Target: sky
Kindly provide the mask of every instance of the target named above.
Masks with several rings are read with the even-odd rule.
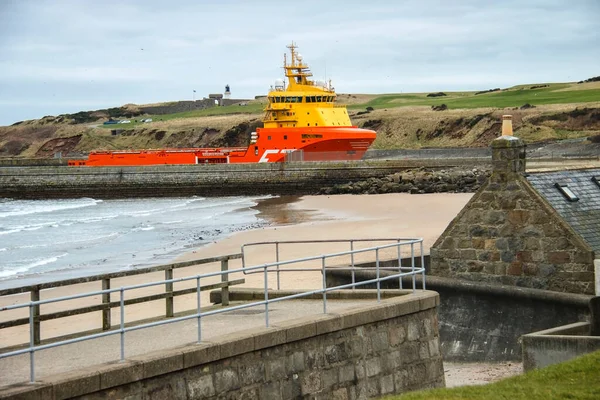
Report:
[[[387,93],[468,90],[477,90],[531,83],[577,81],[600,75],[600,0],[343,0],[272,1],[268,0],[144,0],[0,0],[0,125],[8,125],[20,120],[124,105],[198,99],[213,93],[222,93],[226,84],[230,84],[233,98],[249,98],[267,93],[269,86],[283,75],[282,62],[286,46],[293,40],[317,79],[331,79],[338,93]]]

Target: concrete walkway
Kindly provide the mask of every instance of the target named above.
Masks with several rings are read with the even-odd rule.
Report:
[[[99,364],[120,361],[120,334],[110,336],[39,351],[35,353],[35,367],[36,381],[42,381],[49,376],[76,370],[81,368]],[[159,350],[197,343],[198,333],[196,318],[186,321],[125,333],[125,355],[126,359]],[[204,317],[201,322],[202,340],[207,341],[222,335],[265,326],[265,305]],[[323,314],[323,302],[319,300],[288,300],[275,303],[269,305],[269,321],[271,327],[283,321],[305,316]],[[29,372],[30,358],[28,354],[25,354],[0,360],[0,387],[29,380]],[[375,299],[369,300],[328,300],[327,305],[328,314],[375,303]]]

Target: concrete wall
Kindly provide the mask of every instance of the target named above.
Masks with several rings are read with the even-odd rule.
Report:
[[[382,177],[400,170],[422,164],[419,160],[398,160],[394,161],[342,162],[288,164],[284,163],[254,164],[154,166],[138,167],[0,167],[0,197],[27,198],[79,197],[114,198],[122,197],[198,195],[207,196],[318,193],[322,188],[351,181],[362,180],[374,177]]]
[[[589,336],[590,324],[586,322],[582,322],[558,327],[528,334],[522,337],[523,361],[523,366],[525,371],[567,361],[577,357],[600,349],[600,337],[596,336]]]
[[[361,399],[418,389],[444,386],[444,375],[439,346],[437,315],[438,295],[433,292],[421,291],[416,294],[392,297],[385,293],[383,301],[336,314],[327,314],[292,320],[271,327],[243,331],[237,334],[225,335],[214,341],[132,358],[123,363],[104,365],[46,379],[41,383],[16,386],[0,391],[0,398],[34,398],[55,399],[70,398],[93,399],[117,398],[206,399],[226,398],[237,399],[290,399],[294,398],[319,399]]]
[[[439,314],[441,349],[444,360],[462,362],[499,361],[520,361],[522,352],[519,338],[523,335],[564,324],[574,323],[590,318],[588,305],[590,296],[514,287],[506,285],[490,284],[427,276],[426,281],[427,290],[436,290],[440,295]],[[328,271],[327,286],[335,286],[350,283],[351,277],[349,271]],[[356,281],[375,278],[375,271],[370,271],[355,271]],[[397,279],[382,282],[382,287],[389,289],[398,288]],[[405,280],[404,288],[411,287],[411,280]],[[381,271],[382,277],[390,273]],[[417,284],[420,288],[420,278]]]

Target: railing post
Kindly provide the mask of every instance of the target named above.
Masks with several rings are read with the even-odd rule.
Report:
[[[425,261],[423,249],[423,239],[421,238],[420,248],[421,254],[421,258],[422,278],[422,290],[426,290],[426,282],[425,265]]]
[[[401,266],[402,261],[401,252],[401,240],[398,240],[398,248],[397,246],[398,252],[398,268],[400,276],[399,279],[399,288],[400,290],[403,289],[403,285],[402,278],[401,273],[402,275],[402,264]]]
[[[411,264],[412,284],[412,288],[413,294],[414,294],[416,290],[416,286],[415,267],[414,248],[414,241],[411,241]]]
[[[39,315],[40,317],[40,306],[41,305],[37,304],[32,306],[32,319],[30,320],[30,324],[32,320],[32,325],[30,328],[32,332],[33,344],[39,345],[41,341],[40,322]],[[40,291],[37,286],[31,290],[30,295],[30,299],[33,303],[40,300]]]
[[[225,286],[221,288],[221,300],[222,306],[228,306],[229,304],[229,287],[230,286]],[[228,260],[226,259],[221,261],[221,271],[228,271]],[[228,283],[228,273],[225,273],[221,274],[221,282],[229,284]]]
[[[111,318],[110,297],[110,293],[102,293],[102,303],[105,307],[102,311],[102,330],[107,331],[105,330],[110,330],[111,326]],[[110,278],[102,279],[102,290],[110,290]]]
[[[265,321],[266,327],[269,327],[269,305],[268,284],[268,275],[267,268],[265,265],[264,270],[264,290],[265,310]]]
[[[34,327],[34,308],[37,306],[30,305],[29,310],[30,334],[30,381],[32,384],[35,380],[35,363],[34,356],[35,358],[35,353],[33,349],[35,343],[33,325]],[[38,293],[39,296],[39,290]]]
[[[198,313],[197,321],[197,325],[198,343],[201,343],[202,336],[201,331],[201,297],[200,282],[200,278],[198,275],[197,280],[197,315]]]
[[[326,282],[326,267],[325,258],[323,255],[322,260],[322,266],[323,294],[323,313],[326,314],[327,312],[327,296],[326,287],[327,289]]]
[[[124,321],[125,317],[124,298],[124,289],[122,286],[120,289],[120,360],[123,361],[125,360],[125,334],[124,327],[125,323]]]
[[[378,248],[375,250],[376,254],[376,269],[377,289],[377,301],[380,302],[381,300],[381,290],[380,285],[381,287],[380,274],[380,267],[379,254],[379,250]]]
[[[173,289],[173,282],[167,282],[165,285],[165,291],[168,296],[165,298],[166,302],[166,317],[174,317],[174,312],[173,302],[174,300],[172,295]],[[165,280],[169,280],[173,279],[173,269],[168,267],[165,271]]]
[[[277,290],[280,290],[280,266],[281,265],[277,264]],[[276,262],[279,263],[279,242],[276,242]]]
[[[354,255],[354,241],[352,240],[350,240],[351,260],[351,265],[352,285],[352,289],[355,289],[355,274]]]

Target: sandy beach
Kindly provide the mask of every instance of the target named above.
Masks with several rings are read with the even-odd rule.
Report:
[[[210,244],[179,257],[177,261],[182,261],[240,252],[243,245],[260,242],[311,241],[324,241],[338,239],[377,239],[422,238],[424,254],[428,254],[430,247],[473,194],[433,194],[421,195],[399,194],[383,194],[379,195],[349,195],[282,197],[260,202],[256,207],[260,212],[259,216],[272,222],[272,226],[236,233],[220,241]],[[350,250],[349,243],[316,243],[279,245],[280,260],[288,260]],[[244,248],[245,265],[257,265],[275,261],[275,246],[271,244]],[[321,274],[289,272],[286,282],[293,282],[293,288],[321,288]],[[262,275],[246,275],[246,287],[263,287]],[[389,259],[397,257],[396,248],[380,252],[380,259]],[[368,241],[353,244],[355,249],[378,245],[385,242]],[[356,262],[376,259],[372,253],[354,256]],[[320,261],[290,266],[320,269]],[[336,263],[348,265],[349,258],[340,257]],[[275,274],[269,277],[269,287],[275,287]],[[240,268],[242,263],[232,262],[230,268]],[[414,246],[415,255],[420,255],[420,246]],[[407,256],[411,253],[407,246],[403,255]],[[282,285],[282,289],[292,288]]]
[[[239,253],[243,245],[257,242],[350,239],[407,238],[423,238],[425,254],[451,221],[469,200],[473,194],[433,194],[421,195],[399,194],[354,195],[278,197],[262,200],[255,207],[259,212],[259,217],[270,222],[271,226],[235,233],[224,239],[193,250],[179,257],[175,261],[184,261],[228,254]],[[450,365],[446,372],[449,386],[485,383],[518,373],[521,369],[519,364],[509,367],[484,364],[471,365]],[[99,329],[100,313],[91,313],[42,323],[42,340],[88,329]],[[340,243],[321,243],[280,245],[280,260],[293,259],[348,250],[348,242]],[[322,278],[320,273],[290,271],[281,275],[282,289],[314,288],[322,286]],[[164,312],[164,300],[129,306],[126,310],[126,322],[149,318]],[[273,244],[245,247],[246,266],[274,261],[275,253]],[[0,337],[0,347],[13,346],[26,341],[28,337],[28,326],[23,326],[6,329]],[[66,296],[77,292],[99,290],[99,283],[89,283],[81,285],[59,288],[42,292],[42,298]],[[143,275],[113,280],[112,288],[163,279],[163,273]],[[220,262],[177,270],[174,277],[178,277],[220,270]],[[241,274],[230,274],[229,279],[245,278],[245,287],[263,287],[263,274]],[[175,301],[175,312],[195,308],[196,295],[178,297]],[[28,296],[16,295],[0,299],[0,306],[28,301]],[[43,309],[44,313],[75,307],[74,303],[46,305]],[[134,297],[162,291],[161,286],[153,289],[138,290],[127,297]],[[101,302],[98,296],[83,300],[77,300],[77,306]],[[0,321],[15,318],[21,314],[15,311],[0,316]],[[269,287],[276,288],[276,274],[270,274],[268,281]],[[112,315],[113,323],[119,323],[119,309],[114,309]],[[481,376],[474,377],[472,371],[461,374],[464,368],[475,368]],[[202,292],[202,303],[209,305],[209,292]],[[355,243],[356,248],[367,247],[375,242]],[[235,261],[230,263],[229,269],[241,267],[241,262]],[[175,291],[190,284],[176,284]],[[420,247],[416,247],[415,253],[420,254]]]
[[[429,248],[450,222],[468,201],[473,194],[433,194],[421,195],[400,194],[356,195],[278,197],[262,200],[255,207],[259,212],[259,217],[268,220],[271,226],[235,233],[224,239],[191,251],[177,258],[175,262],[239,253],[243,245],[256,242],[349,239],[402,238],[424,238],[424,254],[429,253]],[[42,340],[88,329],[99,328],[100,313],[90,313],[42,323]],[[280,245],[280,261],[349,250],[349,242],[339,243],[320,243]],[[292,272],[282,274],[281,289],[318,288],[323,284],[320,272]],[[164,300],[128,306],[126,313],[126,322],[150,318],[164,311]],[[246,267],[275,261],[274,244],[245,248]],[[65,296],[83,292],[101,290],[100,281],[42,291],[42,299]],[[6,329],[0,337],[0,347],[13,346],[28,340],[28,325],[22,326]],[[43,313],[60,311],[78,306],[98,304],[102,300],[97,296],[42,306]],[[113,288],[165,279],[163,272],[116,279],[110,283]],[[220,270],[220,262],[176,270],[175,278]],[[244,287],[263,287],[263,274],[239,274],[230,274],[229,279],[245,279]],[[175,312],[195,308],[195,296],[178,296],[175,301]],[[0,306],[30,301],[28,294],[3,297],[0,301]],[[157,287],[132,291],[125,298],[161,292],[164,287]],[[3,312],[0,321],[26,316],[26,309]],[[119,309],[112,309],[113,324],[119,322]],[[276,276],[272,273],[269,277],[269,287],[276,288]],[[229,269],[241,268],[241,260],[230,262]],[[209,305],[209,292],[202,292],[202,303]],[[374,242],[356,243],[355,248],[374,246]],[[175,290],[190,287],[191,283],[175,284]],[[319,261],[299,266],[320,268]],[[219,276],[205,283],[218,282]],[[420,247],[415,247],[415,254],[420,254]],[[392,258],[397,255],[392,252],[387,258]],[[363,256],[372,260],[373,254]],[[382,253],[380,258],[385,259],[387,254]],[[349,260],[337,260],[342,264]]]

